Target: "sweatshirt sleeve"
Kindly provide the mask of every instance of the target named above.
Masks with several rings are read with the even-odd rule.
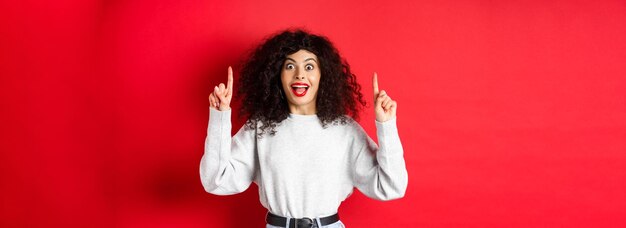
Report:
[[[377,135],[380,147],[367,135],[363,129],[359,126],[360,132],[356,142],[358,148],[354,162],[353,175],[353,181],[356,188],[367,196],[371,198],[384,201],[402,198],[405,194],[408,183],[408,176],[403,155],[403,149],[401,144],[396,126],[396,118],[383,122],[376,121]]]
[[[210,113],[208,126],[203,155],[200,164],[200,176],[203,187],[207,192],[218,195],[230,195],[239,193],[245,191],[253,181],[258,162],[254,145],[255,133],[253,130],[245,130],[243,126],[235,135],[231,137],[231,110],[225,111],[219,111],[210,107]]]

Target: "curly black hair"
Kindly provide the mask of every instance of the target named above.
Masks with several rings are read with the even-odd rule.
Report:
[[[269,37],[263,43],[253,50],[248,58],[244,63],[240,75],[239,86],[237,90],[238,99],[242,98],[242,104],[239,115],[248,118],[245,125],[247,129],[253,129],[261,123],[258,133],[259,138],[265,133],[275,135],[275,127],[289,116],[288,101],[282,96],[281,75],[281,69],[287,56],[303,49],[313,53],[317,56],[321,73],[320,84],[316,100],[317,115],[324,128],[329,124],[347,124],[349,115],[352,119],[358,120],[359,111],[366,105],[355,75],[350,71],[350,67],[346,60],[341,57],[338,51],[326,37],[309,33],[301,29],[292,30],[288,29],[277,33]]]

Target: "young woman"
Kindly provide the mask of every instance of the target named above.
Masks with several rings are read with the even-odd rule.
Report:
[[[396,124],[397,103],[383,90],[379,91],[376,73],[373,78],[375,120],[379,147],[355,120],[361,107],[365,105],[358,83],[347,62],[343,60],[327,38],[300,30],[287,30],[270,37],[252,53],[242,70],[237,95],[243,99],[240,114],[247,118],[245,125],[231,138],[231,112],[230,105],[233,95],[233,72],[229,66],[227,85],[220,83],[210,95],[210,113],[204,154],[199,165],[202,184],[207,192],[218,195],[237,194],[247,189],[252,182],[258,185],[261,204],[267,209],[267,227],[344,227],[337,214],[338,208],[342,201],[351,195],[354,186],[368,197],[379,200],[391,200],[403,197],[407,188],[408,176]]]

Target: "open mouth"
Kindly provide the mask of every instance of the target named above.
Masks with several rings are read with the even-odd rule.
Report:
[[[292,93],[293,91],[294,95],[300,97],[305,96],[307,91],[309,87],[309,85],[304,83],[295,83],[291,85]]]

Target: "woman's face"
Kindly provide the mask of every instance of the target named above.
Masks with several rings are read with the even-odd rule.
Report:
[[[320,74],[319,61],[316,55],[306,50],[300,50],[287,56],[281,71],[281,76],[282,86],[289,104],[290,112],[296,114],[303,114],[307,115],[316,114],[316,104],[315,104],[321,73]]]

